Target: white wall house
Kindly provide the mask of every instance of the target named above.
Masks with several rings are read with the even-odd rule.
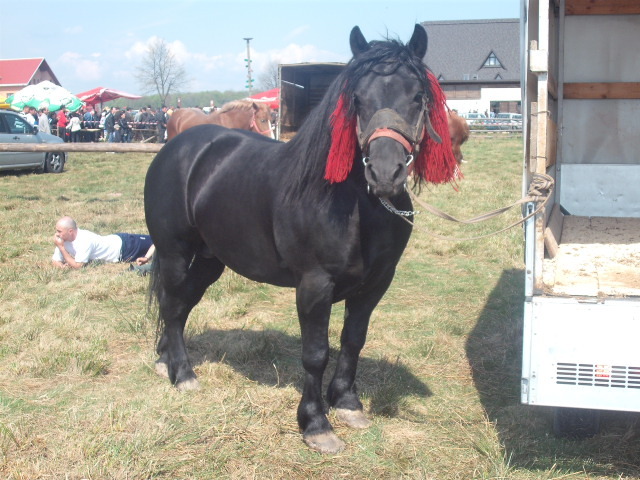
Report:
[[[449,107],[461,113],[474,112],[486,113],[491,112],[502,112],[521,113],[519,18],[491,20],[440,21],[422,23],[428,34],[429,46],[425,61],[431,70],[439,80],[447,96]]]

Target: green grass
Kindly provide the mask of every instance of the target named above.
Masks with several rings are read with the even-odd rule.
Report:
[[[62,215],[72,215],[82,227],[101,233],[145,231],[142,191],[145,173],[152,156],[141,154],[73,154],[62,175],[1,173],[0,302],[0,479],[115,479],[239,478],[470,479],[640,479],[638,414],[605,413],[601,434],[582,442],[555,439],[551,434],[551,410],[520,405],[519,398],[523,280],[523,236],[521,227],[488,238],[457,243],[432,236],[469,237],[491,233],[520,218],[517,209],[487,223],[471,226],[453,224],[422,212],[416,219],[416,228],[390,289],[374,313],[359,367],[359,391],[374,424],[366,431],[352,431],[334,421],[337,434],[348,443],[342,454],[327,457],[310,451],[301,441],[295,418],[302,380],[299,334],[293,291],[254,283],[228,271],[210,288],[189,319],[186,335],[189,352],[203,388],[183,395],[153,373],[155,324],[146,312],[147,279],[126,271],[127,265],[97,265],[78,271],[63,271],[50,267],[54,221]],[[455,191],[450,185],[426,188],[420,198],[459,218],[468,218],[513,202],[521,196],[522,138],[501,135],[473,137],[465,147],[464,177]],[[344,307],[336,304],[331,322],[331,368],[336,357]]]

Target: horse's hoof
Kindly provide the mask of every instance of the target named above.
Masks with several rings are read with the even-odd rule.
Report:
[[[344,423],[348,426],[352,428],[359,429],[365,429],[371,426],[372,421],[367,418],[361,410],[354,410],[342,409],[338,408],[336,411],[336,415],[339,420]]]
[[[162,377],[168,378],[169,376],[167,363],[160,361],[156,361],[155,364],[155,370],[156,374]]]
[[[324,454],[336,454],[341,452],[345,447],[345,443],[336,436],[332,431],[313,435],[306,435],[303,437],[304,441],[311,449]]]
[[[176,384],[176,388],[181,392],[191,391],[195,391],[200,389],[200,385],[198,380],[196,378],[192,378],[187,380],[180,382]]]

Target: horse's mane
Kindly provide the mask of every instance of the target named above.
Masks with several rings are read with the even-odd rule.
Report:
[[[220,108],[219,113],[225,113],[234,110],[252,111],[254,103],[261,109],[262,109],[268,105],[262,103],[251,100],[242,99],[231,101],[226,103]]]
[[[400,66],[405,65],[415,72],[426,92],[430,92],[426,71],[426,65],[416,57],[408,46],[395,39],[388,39],[384,41],[371,41],[369,49],[349,61],[343,70],[330,86],[320,104],[316,106],[308,116],[293,139],[287,145],[289,151],[287,156],[292,163],[286,173],[290,187],[287,195],[288,199],[299,198],[306,195],[312,196],[320,190],[331,188],[324,179],[326,164],[332,142],[332,134],[331,117],[341,96],[349,116],[355,116],[356,110],[353,100],[355,87],[361,78],[373,71],[381,75],[390,75],[396,72]],[[353,160],[355,161],[362,156],[358,145]]]

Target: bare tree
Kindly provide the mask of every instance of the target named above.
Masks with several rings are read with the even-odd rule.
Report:
[[[148,47],[145,58],[143,57],[141,64],[136,70],[136,76],[145,94],[152,94],[157,93],[160,97],[163,104],[166,104],[168,96],[172,93],[177,92],[188,83],[186,72],[183,66],[176,58],[163,39],[155,39]]]
[[[259,76],[259,88],[265,91],[274,88],[278,87],[278,74],[279,66],[278,62],[274,61],[270,61],[265,67],[262,72]]]

